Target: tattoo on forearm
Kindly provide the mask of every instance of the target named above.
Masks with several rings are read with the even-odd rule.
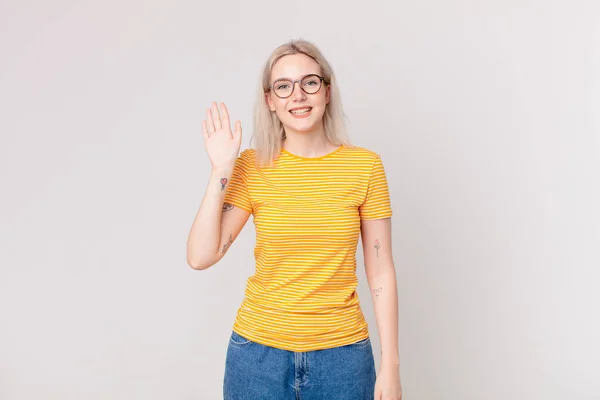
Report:
[[[230,234],[228,242],[224,245],[222,250],[222,254],[224,254],[230,246],[232,242],[232,235]]]
[[[374,247],[377,251],[377,258],[379,257],[379,253],[380,243],[378,239],[376,239]]]
[[[222,212],[224,212],[232,210],[235,207],[231,204],[229,203],[224,203],[222,208]]]
[[[382,293],[383,288],[381,287],[378,288],[374,290],[374,295],[375,293],[376,298],[379,298],[381,291]]]
[[[227,185],[228,179],[226,178],[221,178],[220,180],[221,186],[221,190],[224,190],[225,188],[226,183]]]

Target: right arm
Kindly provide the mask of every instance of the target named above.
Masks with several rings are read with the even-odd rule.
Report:
[[[212,165],[212,170],[206,192],[195,218],[187,241],[187,263],[194,269],[201,270],[209,268],[222,258],[238,235],[250,216],[250,212],[230,204],[224,204],[224,200],[238,156],[241,143],[241,123],[237,120],[234,133],[231,131],[228,111],[225,104],[221,103],[221,111],[220,116],[216,103],[212,103],[212,109],[207,109],[207,118],[203,123],[203,134],[205,146]]]
[[[250,212],[227,203],[223,203],[228,184],[232,174],[233,166],[212,170],[207,189],[199,210],[196,216],[190,232],[187,244],[187,262],[193,269],[200,270],[206,269],[217,263],[225,254],[242,229],[249,218]],[[226,182],[224,186],[221,182]]]

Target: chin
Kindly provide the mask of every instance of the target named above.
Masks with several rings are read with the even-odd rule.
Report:
[[[314,123],[308,124],[297,123],[295,124],[291,124],[291,126],[290,127],[299,132],[310,132],[316,129],[318,125],[319,124]]]
[[[300,124],[295,121],[294,121],[290,124],[284,124],[284,128],[290,130],[290,129],[296,132],[303,133],[309,133],[317,129],[318,128],[318,124],[314,123],[308,124]]]

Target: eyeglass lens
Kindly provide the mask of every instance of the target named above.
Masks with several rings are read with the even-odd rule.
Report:
[[[301,80],[300,85],[305,92],[309,94],[314,94],[320,89],[321,85],[321,79],[316,75],[308,75]],[[283,98],[287,97],[291,95],[294,89],[295,83],[291,80],[277,80],[273,86],[273,89],[276,95]]]

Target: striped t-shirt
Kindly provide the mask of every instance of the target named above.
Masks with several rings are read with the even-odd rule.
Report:
[[[360,231],[360,221],[390,217],[392,213],[386,177],[380,155],[362,147],[341,146],[323,157],[307,158],[282,150],[271,166],[258,168],[255,162],[256,153],[254,149],[245,149],[237,158],[224,201],[252,213],[256,231],[255,260],[255,274],[248,278],[243,302],[238,310],[233,329],[238,334],[257,343],[290,351],[310,351],[347,345],[369,337],[368,326],[361,310],[357,291],[356,252]]]

